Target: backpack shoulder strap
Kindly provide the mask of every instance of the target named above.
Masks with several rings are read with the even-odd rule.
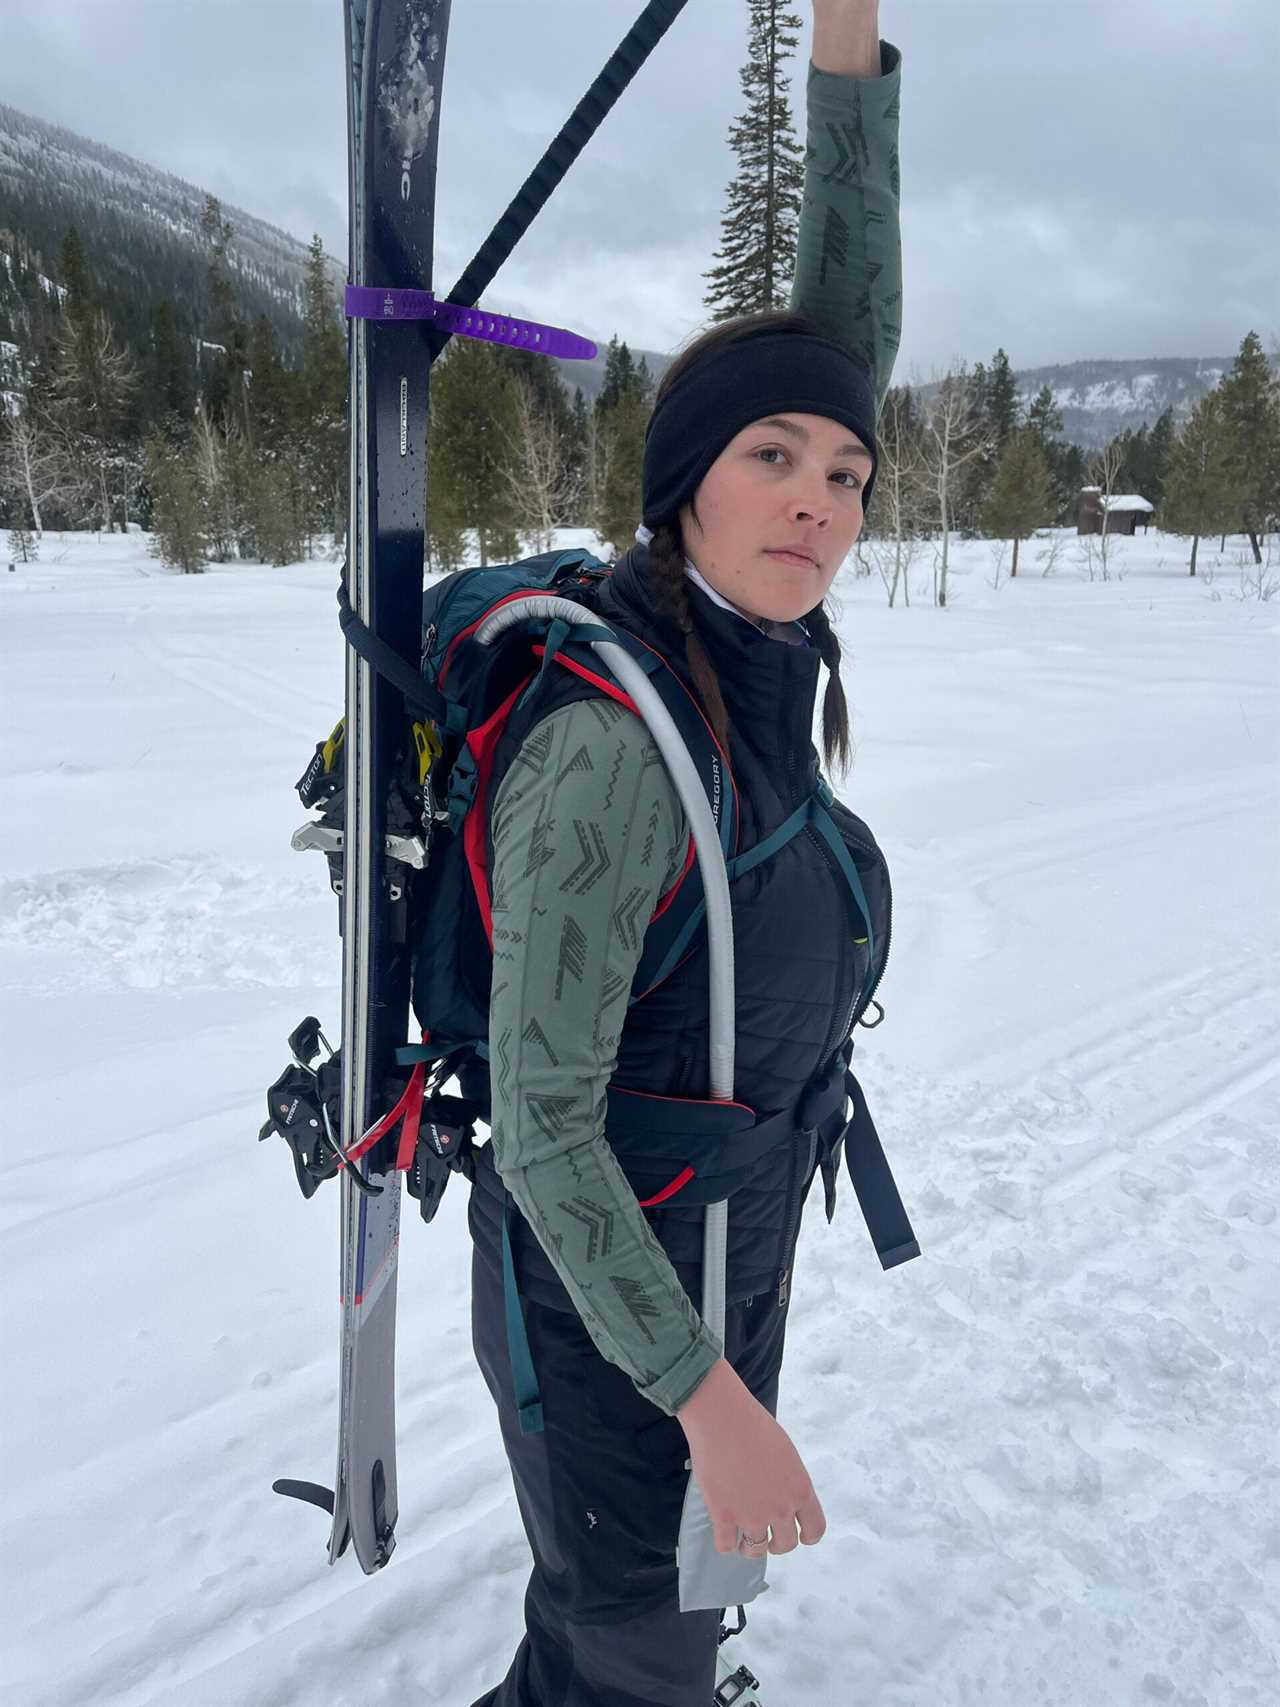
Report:
[[[652,680],[689,753],[704,788],[718,830],[723,855],[728,861],[737,845],[739,830],[738,795],[729,764],[695,698],[658,651],[619,625],[612,634]],[[668,893],[647,928],[628,1003],[633,1005],[666,979],[689,951],[705,915],[705,898],[698,862],[691,842],[686,868],[675,888]],[[638,709],[591,648],[550,633],[546,647],[534,646],[535,653],[570,670],[639,716]]]
[[[579,570],[589,571],[582,579],[608,572],[605,565],[583,548],[547,552],[512,564],[460,572],[426,588],[423,598],[423,643],[420,665],[417,669],[371,630],[353,609],[347,589],[345,566],[338,587],[339,622],[348,644],[381,676],[399,689],[409,712],[426,716],[451,735],[466,732],[466,712],[437,686],[441,664],[456,641],[465,636],[493,607],[514,593],[561,584]]]

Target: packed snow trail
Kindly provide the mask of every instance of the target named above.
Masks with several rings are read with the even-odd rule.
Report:
[[[1280,1089],[1273,1033],[1280,1000],[1280,610],[1234,598],[1236,542],[1201,559],[1214,580],[1188,580],[1183,543],[1157,535],[1112,545],[1123,580],[1088,583],[1068,536],[1056,574],[1040,579],[1033,544],[1017,582],[993,591],[991,547],[957,547],[953,609],[886,610],[879,584],[844,575],[836,585],[858,755],[840,794],[872,824],[892,863],[896,906],[883,1027],[859,1038],[858,1066],[926,1252],[909,1270],[881,1275],[845,1182],[832,1228],[812,1204],[802,1239],[780,1412],[811,1470],[831,1525],[824,1543],[777,1561],[749,1628],[749,1658],[778,1707],[1091,1707],[1095,1703],[1270,1707],[1280,1698],[1280,1254]],[[39,562],[0,576],[7,838],[0,845],[0,992],[3,998],[4,1620],[0,1678],[25,1707],[378,1707],[413,1700],[462,1707],[500,1676],[518,1639],[527,1556],[488,1395],[470,1357],[465,1187],[454,1185],[430,1229],[406,1212],[402,1245],[399,1548],[385,1573],[325,1564],[323,1517],[271,1495],[271,1478],[332,1470],[336,1191],[302,1201],[284,1147],[253,1142],[286,1032],[305,1010],[337,1022],[337,919],[320,860],[288,850],[301,811],[290,786],[342,704],[331,565],[225,567],[183,579],[148,559],[145,540],[48,535]]]

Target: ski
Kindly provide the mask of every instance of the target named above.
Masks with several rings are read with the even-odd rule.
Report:
[[[431,289],[439,102],[451,0],[346,0],[351,284],[364,288]],[[413,666],[418,664],[424,547],[429,370],[441,341],[429,321],[390,324],[353,317],[349,322],[350,499],[345,591],[357,618]],[[386,852],[386,804],[400,721],[399,694],[355,650],[347,651],[344,878],[343,882],[342,1149],[351,1150],[379,1113],[378,1090],[407,1035],[409,974],[403,935],[394,925],[403,890]],[[341,1179],[341,1316],[338,1450],[329,1558],[334,1563],[350,1541],[366,1574],[386,1565],[394,1546],[398,1510],[395,1441],[395,1342],[400,1180],[385,1146],[376,1146],[358,1163],[365,1191],[344,1168]]]
[[[305,807],[319,812],[293,836],[294,848],[324,851],[339,904],[343,948],[342,1047],[332,1052],[315,1017],[304,1019],[289,1038],[291,1063],[267,1093],[268,1118],[257,1136],[285,1138],[304,1197],[339,1173],[341,1222],[339,1432],[335,1487],[284,1477],[273,1488],[330,1514],[329,1562],[336,1562],[350,1542],[366,1574],[385,1566],[394,1548],[398,1506],[395,1443],[395,1344],[401,1169],[427,1205],[412,1141],[393,1134],[415,1086],[396,1088],[397,1053],[407,1041],[410,980],[409,899],[412,876],[428,865],[433,811],[429,788],[409,799],[397,782],[406,703],[419,707],[430,368],[455,334],[570,359],[591,359],[597,346],[574,332],[475,307],[502,264],[688,0],[651,0],[548,148],[448,297],[437,301],[432,289],[436,161],[450,0],[344,0],[347,71],[349,196],[348,363],[349,503],[347,557],[339,590],[340,622],[348,645],[344,720],[318,748],[297,786]],[[421,1106],[421,1068],[415,1068],[416,1095]]]

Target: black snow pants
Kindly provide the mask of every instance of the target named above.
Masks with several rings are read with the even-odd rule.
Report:
[[[544,1406],[545,1432],[523,1436],[518,1425],[508,1351],[501,1253],[473,1241],[472,1339],[480,1368],[497,1407],[522,1521],[535,1560],[525,1599],[526,1634],[503,1682],[483,1695],[472,1707],[709,1707],[714,1693],[720,1616],[715,1610],[683,1614],[679,1611],[676,1545],[687,1480],[687,1443],[680,1424],[639,1395],[627,1374],[601,1356],[578,1316],[524,1299],[528,1339]],[[727,1306],[725,1354],[753,1395],[775,1415],[787,1315],[774,1290]]]

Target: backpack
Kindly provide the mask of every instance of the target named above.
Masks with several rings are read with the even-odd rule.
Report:
[[[385,1112],[344,1156],[338,1147],[340,1072],[315,1019],[304,1020],[290,1039],[292,1064],[268,1092],[268,1119],[258,1136],[280,1133],[289,1145],[304,1196],[347,1165],[359,1186],[358,1159],[377,1143],[388,1144],[425,1221],[433,1219],[452,1172],[472,1177],[475,1122],[489,1119],[488,1016],[491,949],[484,856],[492,759],[511,714],[533,701],[552,667],[569,668],[636,712],[637,708],[590,646],[595,595],[612,571],[585,549],[551,551],[515,563],[460,571],[424,592],[421,668],[417,672],[359,622],[340,587],[341,621],[349,643],[402,692],[406,716],[387,808],[387,852],[394,939],[404,944],[411,960],[411,1001],[422,1039],[397,1051],[397,1069],[382,1089]],[[606,1125],[609,1142],[642,1205],[714,1203],[729,1195],[770,1148],[805,1130],[821,1136],[829,1221],[841,1148],[881,1261],[887,1269],[919,1251],[851,1067],[851,1037],[807,1088],[796,1107],[761,1118],[745,1103],[648,1097],[609,1087]],[[866,979],[853,1016],[855,1026],[873,1003],[887,948],[887,928],[877,936],[861,875],[827,810],[835,797],[821,777],[814,795],[758,847],[737,853],[738,803],[731,771],[691,691],[657,651],[623,628],[601,626],[597,633],[621,644],[649,675],[685,744],[710,804],[730,880],[763,861],[811,822],[829,843],[848,884],[854,931],[868,946]],[[695,947],[706,907],[696,859],[647,928],[630,998],[634,1003],[663,981]],[[334,892],[341,895],[344,727],[342,722],[316,750],[296,788],[304,804],[319,813],[293,837],[293,846],[325,851]],[[473,636],[488,614],[515,601],[550,593],[583,606],[583,626],[537,616],[508,628],[494,645],[479,644]],[[445,1095],[441,1087],[455,1078],[461,1095]]]

